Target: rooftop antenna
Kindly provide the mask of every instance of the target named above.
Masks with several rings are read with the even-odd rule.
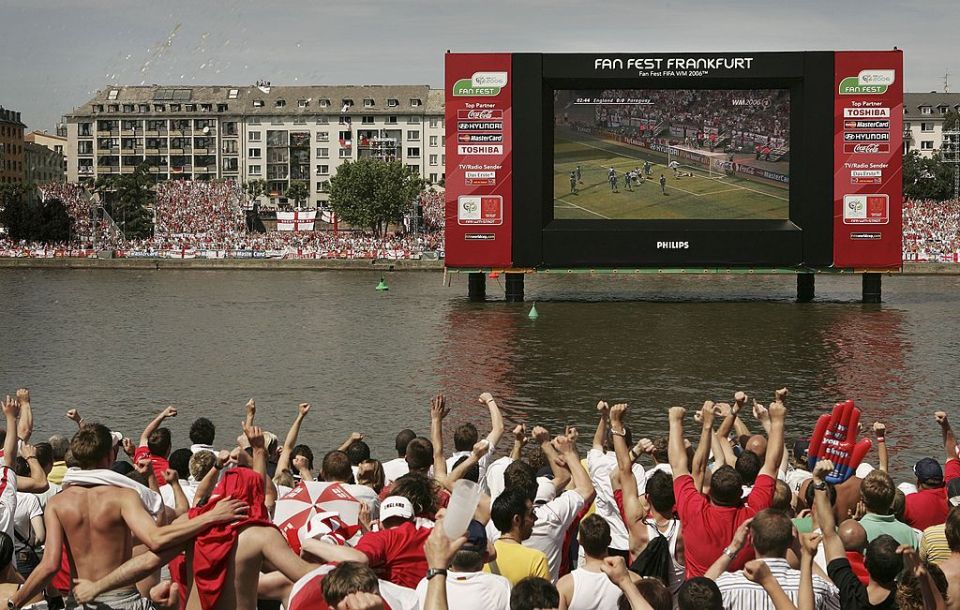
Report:
[[[944,84],[943,89],[944,93],[949,93],[949,78],[950,74],[948,69],[947,72],[944,74],[943,79]]]

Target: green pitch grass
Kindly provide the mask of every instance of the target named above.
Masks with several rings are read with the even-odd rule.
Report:
[[[673,170],[666,167],[667,159],[665,155],[571,131],[565,131],[555,137],[554,194],[555,219],[785,219],[789,217],[787,189],[738,177],[709,177],[708,172],[698,166],[682,166],[680,170],[693,172],[695,176],[675,178]],[[626,172],[643,166],[645,159],[653,163],[652,177],[628,191],[622,177]],[[577,194],[571,193],[569,174],[581,165],[581,184],[577,185]],[[610,166],[617,170],[619,192],[612,192],[607,177]],[[662,194],[658,180],[662,173],[667,179],[666,194]]]

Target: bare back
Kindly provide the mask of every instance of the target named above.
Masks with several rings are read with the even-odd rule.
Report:
[[[123,519],[121,506],[127,494],[137,495],[135,491],[106,486],[88,487],[71,486],[48,500],[47,510],[53,512],[63,529],[65,541],[69,552],[71,566],[80,579],[97,580],[105,576],[132,557],[133,538],[130,528]]]
[[[960,610],[960,553],[953,552],[949,559],[938,564],[945,576],[948,584],[947,601],[947,610]]]

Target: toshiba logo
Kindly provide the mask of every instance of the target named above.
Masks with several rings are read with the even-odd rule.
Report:
[[[685,241],[660,241],[656,242],[656,249],[666,249],[670,250],[683,249],[689,249],[689,242]]]

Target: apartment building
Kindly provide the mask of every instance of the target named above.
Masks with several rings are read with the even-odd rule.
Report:
[[[0,107],[0,184],[22,184],[24,180],[24,132],[25,126],[21,121],[21,113]]]
[[[918,150],[923,157],[931,157],[940,151],[943,141],[943,125],[946,115],[952,111],[960,111],[960,93],[949,93],[932,92],[928,93],[904,93],[904,111],[903,124],[904,134],[903,145],[905,154],[913,150]]]
[[[311,204],[326,201],[330,179],[342,163],[367,157],[399,161],[433,184],[444,180],[443,92],[424,85],[271,86],[266,83],[253,86],[119,86],[106,88],[66,118],[67,136],[68,182],[92,182],[100,176],[131,173],[143,163],[157,180],[231,178],[243,183],[253,180],[266,180],[272,197],[281,197],[293,180],[308,184]]]

